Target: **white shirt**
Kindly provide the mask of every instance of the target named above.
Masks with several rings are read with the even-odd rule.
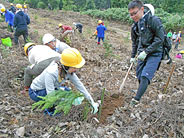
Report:
[[[56,40],[56,52],[57,52],[61,54],[62,53],[64,49],[69,48],[71,47],[65,43],[60,41],[57,39]]]
[[[49,47],[44,45],[35,45],[37,46],[33,46],[33,47],[28,53],[28,57],[29,61],[31,64],[35,64],[47,59],[55,57],[57,57],[61,58],[61,54],[60,54],[53,50]]]

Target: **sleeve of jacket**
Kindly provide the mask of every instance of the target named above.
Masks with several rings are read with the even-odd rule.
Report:
[[[90,103],[94,103],[94,100],[93,99],[87,90],[84,86],[82,82],[80,80],[74,72],[71,76],[71,74],[68,74],[68,76],[71,81],[80,92],[83,93],[86,98]]]
[[[132,58],[134,58],[136,56],[137,52],[138,45],[137,41],[138,37],[135,33],[133,29],[133,28],[132,26],[131,33],[132,47],[131,59]]]
[[[159,47],[163,45],[164,39],[164,29],[160,19],[158,17],[154,16],[153,15],[152,19],[153,17],[151,25],[151,29],[154,34],[154,36],[152,44],[145,49],[145,51],[147,54],[151,53],[157,49]]]
[[[30,24],[30,19],[28,15],[26,15],[26,19],[27,25]]]
[[[8,16],[9,16],[8,13],[5,13],[5,22],[7,23],[9,19]]]
[[[104,30],[108,30],[107,29],[104,25]]]
[[[15,14],[14,21],[14,27],[17,27],[17,16]]]

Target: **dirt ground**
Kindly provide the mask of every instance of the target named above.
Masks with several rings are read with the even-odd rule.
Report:
[[[183,73],[184,69],[184,59],[175,59],[174,57],[178,51],[173,49],[171,53],[173,60],[173,64],[168,65],[162,64],[156,74],[143,97],[140,105],[135,108],[130,108],[129,104],[131,99],[135,95],[134,91],[138,88],[138,83],[135,74],[135,66],[131,70],[121,94],[119,94],[119,88],[123,80],[130,65],[129,62],[131,50],[130,27],[121,22],[113,21],[104,21],[107,28],[106,35],[107,45],[112,47],[111,53],[102,45],[97,45],[96,40],[91,37],[97,26],[97,19],[79,13],[59,11],[52,11],[37,9],[29,9],[29,13],[31,20],[29,27],[29,37],[31,41],[41,45],[42,36],[46,33],[50,33],[59,39],[59,32],[56,28],[59,23],[72,26],[72,22],[81,22],[84,26],[83,34],[76,33],[72,40],[71,47],[77,48],[82,54],[86,61],[85,66],[77,73],[79,77],[96,101],[100,100],[101,92],[105,87],[105,96],[100,122],[94,121],[94,116],[90,115],[88,120],[83,120],[82,113],[82,106],[73,107],[70,113],[66,116],[63,115],[55,117],[51,117],[43,114],[43,111],[37,110],[31,111],[33,101],[26,95],[19,93],[23,88],[23,78],[24,68],[29,64],[28,60],[23,51],[23,39],[20,37],[20,46],[14,46],[11,48],[5,48],[1,45],[0,53],[2,57],[0,60],[0,115],[0,138],[20,137],[39,138],[58,138],[62,137],[71,138],[96,138],[100,137],[107,138],[145,138],[149,137],[160,138],[184,138],[184,132],[184,77]],[[10,36],[12,39],[14,35],[6,31],[7,24],[0,22],[0,38]],[[173,66],[175,66],[175,68],[166,92],[163,91]],[[3,4],[7,5],[4,1],[0,0]],[[182,45],[178,48],[183,49]],[[114,94],[120,97],[112,96]],[[107,56],[108,51],[109,55]]]

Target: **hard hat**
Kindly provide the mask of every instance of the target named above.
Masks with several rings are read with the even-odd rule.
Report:
[[[149,12],[150,11],[153,16],[155,12],[155,11],[153,6],[150,4],[144,4],[144,7],[146,7],[150,10],[146,12]]]
[[[26,56],[28,56],[28,51],[27,51],[29,47],[35,45],[35,43],[26,43],[24,47],[24,51]]]
[[[62,25],[61,23],[57,26],[62,27],[63,23]]]
[[[61,59],[60,62],[64,65],[70,67],[81,68],[85,63],[85,62],[84,58],[83,58],[78,50],[74,48],[66,48],[68,49],[64,49],[61,55]]]
[[[24,8],[27,8],[27,5],[24,5]]]
[[[102,20],[98,20],[98,24],[101,24],[102,22]]]
[[[13,6],[13,3],[9,4],[12,6]]]
[[[184,50],[182,50],[178,53],[184,54]]]
[[[22,5],[20,4],[16,4],[16,8],[21,9],[22,7]]]
[[[5,12],[5,8],[1,8],[1,11],[2,13]]]
[[[54,40],[55,39],[53,35],[48,33],[44,35],[42,39],[42,41],[44,45]]]
[[[178,32],[181,33],[181,31]]]

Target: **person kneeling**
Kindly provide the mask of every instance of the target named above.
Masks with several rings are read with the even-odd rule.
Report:
[[[85,98],[90,102],[94,110],[93,111],[94,115],[98,110],[98,108],[99,104],[94,102],[93,98],[92,97],[82,83],[75,73],[77,69],[82,67],[85,63],[85,61],[78,50],[74,48],[67,48],[69,49],[65,49],[61,55],[61,58],[59,62],[57,62],[53,61],[41,74],[34,79],[29,89],[29,95],[32,100],[36,102],[40,101],[41,99],[37,96],[45,96],[53,92],[61,86],[66,80],[70,80],[79,91],[84,94]]]

